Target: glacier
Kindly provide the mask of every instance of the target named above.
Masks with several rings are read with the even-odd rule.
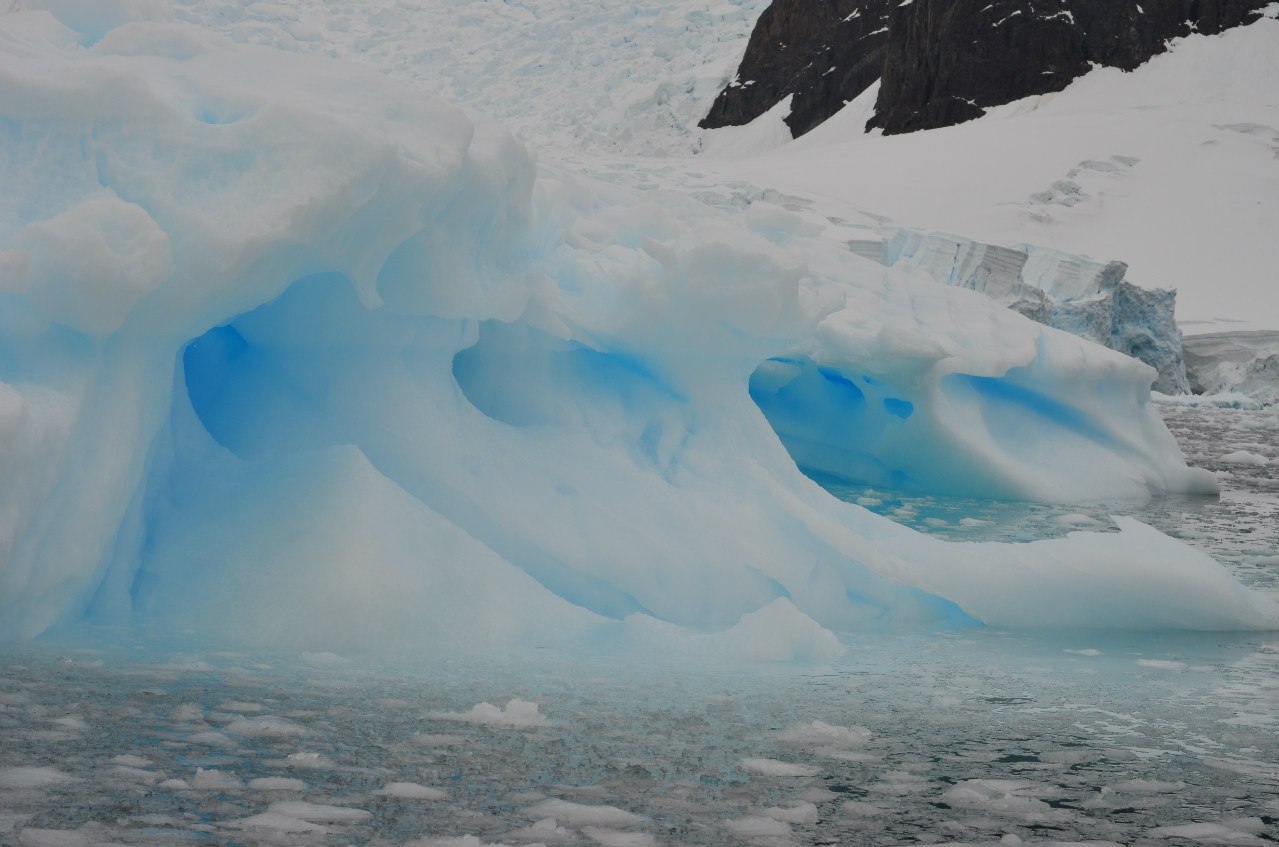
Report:
[[[1064,502],[1215,491],[1212,475],[1189,467],[1149,401],[1152,368],[1027,319],[977,293],[854,255],[780,209],[715,210],[682,195],[632,193],[538,161],[504,129],[357,66],[240,43],[176,22],[89,22],[34,9],[0,16],[0,330],[0,638],[24,638],[81,621],[140,621],[226,639],[306,649],[465,649],[605,642],[776,661],[820,661],[843,650],[832,632],[917,625],[1235,629],[1279,628],[1279,608],[1205,555],[1138,523],[1027,544],[953,543],[927,537],[830,496],[812,476],[931,491]]]

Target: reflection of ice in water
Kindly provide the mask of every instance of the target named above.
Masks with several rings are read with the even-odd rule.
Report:
[[[974,844],[1067,842],[1267,844],[1279,820],[1279,640],[1273,635],[1014,633],[975,629],[850,636],[848,656],[825,669],[766,670],[616,666],[607,658],[375,667],[361,661],[233,654],[142,645],[118,646],[122,633],[93,633],[93,643],[25,645],[0,657],[0,843],[77,845],[104,842],[284,845],[545,843],[575,845],[892,844],[932,840]],[[1221,502],[1159,502],[1123,512],[1187,536],[1266,591],[1275,586],[1276,480],[1249,467],[1230,468]],[[860,492],[873,508],[950,537],[1041,537],[1118,510],[933,500]],[[1279,430],[1248,426],[1265,415],[1176,409],[1167,416],[1193,458],[1207,464],[1239,443],[1258,453],[1274,449]],[[479,714],[534,716],[538,720],[460,720]]]

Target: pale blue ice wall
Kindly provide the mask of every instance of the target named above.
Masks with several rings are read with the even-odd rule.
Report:
[[[88,615],[193,629],[215,637],[313,649],[402,647],[443,651],[617,638],[641,647],[679,643],[773,658],[827,657],[839,649],[829,631],[963,619],[1035,625],[1271,627],[1277,613],[1204,556],[1140,528],[1037,545],[951,545],[931,540],[832,498],[800,472],[754,400],[795,424],[828,471],[851,455],[926,487],[1058,499],[1203,489],[1148,403],[1148,370],[1129,359],[1027,321],[980,296],[850,257],[787,217],[718,213],[690,200],[618,191],[535,162],[508,134],[351,66],[232,44],[187,26],[137,22],[87,40],[40,12],[0,16],[0,179],[11,190],[0,202],[0,492],[0,633],[27,637]],[[1178,573],[1155,604],[1148,582]],[[1092,592],[1111,604],[1054,602]]]

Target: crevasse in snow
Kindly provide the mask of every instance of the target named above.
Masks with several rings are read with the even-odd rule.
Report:
[[[632,195],[535,162],[506,132],[353,66],[234,43],[178,23],[126,23],[86,40],[43,11],[0,16],[0,364],[0,635],[19,638],[82,619],[137,619],[261,643],[319,649],[425,645],[442,650],[600,638],[780,660],[826,658],[842,649],[828,630],[957,619],[1030,626],[1257,628],[1279,626],[1279,608],[1244,589],[1211,559],[1138,524],[1031,544],[951,544],[928,538],[834,499],[799,471],[944,491],[1061,500],[1210,490],[1212,478],[1189,468],[1148,402],[1150,368],[1025,319],[977,294],[851,256],[779,210],[726,215],[680,197]]]

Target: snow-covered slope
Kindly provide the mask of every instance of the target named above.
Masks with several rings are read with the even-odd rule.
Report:
[[[1131,73],[1098,68],[1059,93],[1035,97],[994,109],[984,118],[954,127],[887,138],[862,132],[874,98],[871,92],[801,139],[749,159],[700,164],[718,180],[748,182],[811,201],[814,211],[843,220],[863,220],[866,212],[902,226],[953,233],[996,245],[1031,244],[1129,265],[1128,279],[1144,287],[1176,288],[1178,317],[1187,333],[1217,329],[1279,329],[1279,288],[1271,283],[1279,257],[1279,176],[1274,166],[1279,137],[1279,23],[1274,6],[1267,19],[1214,36],[1191,36]]]
[[[1211,489],[1211,476],[1190,470],[1147,399],[1151,370],[1124,356],[1030,322],[977,294],[856,258],[798,217],[766,204],[724,213],[688,197],[614,188],[535,161],[507,132],[365,68],[231,40],[185,24],[142,22],[80,36],[43,12],[0,15],[0,182],[0,437],[0,632],[13,637],[91,616],[147,619],[224,637],[325,649],[403,642],[443,650],[613,637],[639,643],[685,629],[715,629],[748,654],[765,626],[775,658],[829,653],[831,630],[956,619],[1014,625],[1227,628],[1279,626],[1279,609],[1203,555],[1141,526],[1032,544],[947,544],[836,500],[799,472],[791,455],[818,471],[946,491],[1062,499]]]

